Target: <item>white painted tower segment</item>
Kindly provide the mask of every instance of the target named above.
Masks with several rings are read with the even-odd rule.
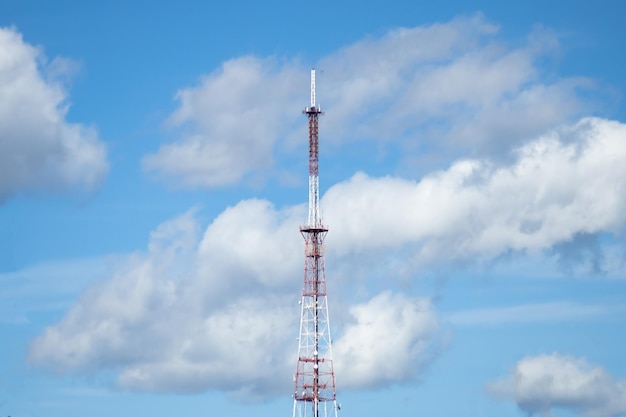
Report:
[[[312,69],[311,72],[311,106],[312,108],[315,107],[316,103],[315,90],[315,69]]]

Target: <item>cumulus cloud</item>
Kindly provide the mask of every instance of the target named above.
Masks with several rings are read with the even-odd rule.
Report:
[[[437,352],[439,346],[434,342],[440,326],[428,299],[412,299],[399,294],[393,294],[387,290],[366,302],[349,308],[354,321],[348,325],[339,339],[335,342],[333,347],[336,360],[336,371],[342,387],[355,388],[371,388],[414,380]]]
[[[469,159],[456,162],[449,169],[428,175],[418,182],[395,177],[370,178],[364,174],[357,174],[348,181],[333,186],[322,199],[326,219],[333,229],[332,247],[339,255],[414,245],[414,263],[423,264],[440,260],[468,259],[472,257],[488,260],[508,251],[537,252],[569,240],[582,233],[619,233],[624,228],[626,200],[626,145],[626,125],[613,121],[589,118],[553,131],[519,148],[511,164],[503,165],[484,159]]]
[[[519,408],[531,414],[539,414],[543,416],[552,416],[553,410],[563,409],[585,417],[611,417],[626,413],[626,381],[617,381],[600,367],[590,365],[585,359],[555,353],[551,354],[527,357],[519,361],[511,371],[510,375],[487,386],[488,392],[499,398],[515,401]]]
[[[203,78],[198,86],[181,90],[176,94],[181,107],[170,117],[169,124],[181,131],[179,139],[173,143],[162,145],[156,153],[146,156],[143,160],[144,169],[162,176],[172,177],[183,185],[211,187],[234,184],[251,172],[261,172],[271,165],[273,147],[278,138],[292,127],[292,123],[299,115],[299,99],[306,95],[306,72],[300,71],[291,63],[281,64],[272,59],[263,59],[250,56],[226,61],[220,69]]]
[[[0,202],[17,193],[26,192],[57,191],[75,188],[90,190],[99,185],[108,171],[105,147],[99,140],[95,130],[80,124],[66,122],[66,116],[69,108],[66,91],[61,80],[71,70],[67,60],[57,58],[48,63],[39,49],[25,42],[15,29],[0,28]]]
[[[261,399],[291,390],[291,376],[295,371],[299,307],[297,303],[301,288],[304,243],[298,233],[298,223],[306,214],[303,206],[277,210],[267,201],[247,200],[227,209],[210,224],[201,238],[193,210],[162,225],[152,233],[147,253],[132,255],[114,270],[111,277],[88,290],[59,323],[49,327],[31,343],[28,356],[31,363],[55,372],[96,372],[108,369],[118,370],[117,386],[124,389],[161,392],[194,392],[212,389],[228,391],[246,400]],[[412,300],[401,296],[384,293],[351,308],[354,320],[336,340],[338,363],[349,360],[359,360],[359,366],[348,372],[346,367],[337,366],[346,374],[342,387],[375,386],[408,381],[416,377],[433,350],[428,348],[437,330],[436,320],[427,300]],[[389,346],[377,344],[377,338],[390,338],[389,329],[399,326],[401,340],[394,334],[396,352],[408,349],[387,365],[387,371],[381,376],[377,366],[386,362]],[[365,345],[356,344],[352,337],[363,336]],[[412,372],[406,372],[406,366],[414,366]],[[376,330],[368,334],[367,327]]]
[[[479,15],[427,26],[395,29],[380,37],[370,37],[322,57],[316,65],[318,69],[318,100],[327,111],[322,127],[324,140],[339,146],[355,142],[375,142],[384,146],[391,143],[408,148],[415,147],[416,142],[450,155],[446,161],[470,152],[479,155],[501,154],[546,130],[579,114],[585,107],[577,91],[590,88],[590,81],[577,78],[560,78],[544,72],[540,63],[558,47],[558,38],[547,31],[532,32],[526,44],[513,48],[498,41],[498,28]],[[232,184],[271,171],[275,153],[307,142],[299,110],[308,104],[308,70],[295,59],[262,58],[247,56],[225,62],[221,68],[202,78],[199,85],[180,90],[177,95],[180,106],[170,118],[170,124],[177,128],[174,140],[143,160],[144,168],[162,178],[184,186],[214,187]]]

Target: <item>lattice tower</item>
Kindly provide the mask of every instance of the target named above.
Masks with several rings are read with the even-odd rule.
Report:
[[[319,208],[318,149],[318,117],[323,113],[320,106],[316,105],[315,88],[315,69],[311,73],[311,105],[302,112],[308,116],[309,140],[309,208],[307,225],[299,228],[305,241],[304,281],[301,304],[301,317],[299,337],[298,358],[295,376],[295,384],[293,417],[337,417],[339,408],[337,403],[331,344],[330,328],[324,267],[324,241],[328,230],[322,223]]]

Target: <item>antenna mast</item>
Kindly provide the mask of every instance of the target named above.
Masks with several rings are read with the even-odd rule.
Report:
[[[307,107],[303,113],[307,114],[309,127],[309,209],[308,226],[321,226],[321,221],[319,213],[319,185],[318,172],[319,168],[318,161],[318,116],[322,114],[321,107],[316,107],[315,74],[315,69],[311,69],[311,107]]]
[[[309,208],[307,225],[299,228],[305,241],[304,283],[301,304],[301,319],[300,326],[297,369],[294,377],[295,383],[293,417],[337,417],[338,412],[332,356],[329,318],[326,291],[326,284],[324,268],[324,240],[328,229],[322,225],[319,209],[318,150],[318,116],[322,114],[321,107],[316,104],[315,81],[315,70],[311,69],[311,105],[302,112],[308,116],[309,140]],[[327,410],[327,405],[330,401],[333,405],[333,410]]]

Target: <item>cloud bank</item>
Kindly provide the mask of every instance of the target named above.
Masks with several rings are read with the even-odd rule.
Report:
[[[249,398],[263,398],[288,391],[294,369],[298,311],[297,300],[301,287],[303,242],[296,231],[307,215],[304,205],[277,208],[267,200],[245,200],[223,211],[202,233],[193,211],[160,226],[152,233],[147,252],[133,255],[105,281],[88,291],[58,324],[49,327],[30,345],[29,360],[39,366],[60,372],[91,372],[109,369],[119,370],[117,384],[123,388],[149,391],[184,392],[220,389]],[[577,123],[552,131],[519,148],[514,161],[500,166],[485,160],[462,160],[417,182],[394,177],[372,178],[359,174],[330,188],[321,200],[329,227],[328,254],[337,271],[355,270],[376,260],[377,265],[358,279],[376,280],[382,275],[388,288],[405,273],[411,280],[430,265],[458,260],[493,259],[502,254],[546,251],[580,233],[619,233],[625,225],[626,125],[601,119],[584,119]],[[439,321],[428,299],[416,299],[386,290],[352,296],[333,310],[344,319],[334,340],[337,376],[343,388],[374,388],[416,381],[425,365],[438,354]],[[337,287],[355,283],[331,273]]]
[[[604,369],[590,365],[586,360],[563,355],[558,353],[524,358],[515,365],[509,376],[488,385],[488,392],[499,398],[515,401],[519,408],[530,414],[538,413],[544,416],[552,416],[555,410],[566,410],[585,417],[611,417],[626,413],[626,381],[619,381],[610,376]]]
[[[59,80],[67,74],[67,62],[59,57],[48,63],[40,50],[25,42],[15,29],[0,27],[0,203],[18,193],[54,192],[72,189],[92,190],[102,182],[108,171],[105,148],[94,130],[79,124],[66,122],[66,116],[69,108],[67,93]]]

